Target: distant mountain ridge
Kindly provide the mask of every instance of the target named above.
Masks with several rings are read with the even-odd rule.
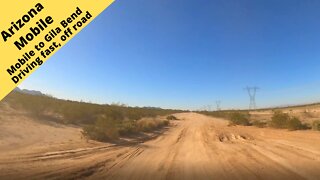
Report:
[[[25,94],[33,95],[40,96],[47,96],[47,95],[42,93],[41,91],[31,90],[25,89],[21,89],[18,87],[14,89],[14,91]]]

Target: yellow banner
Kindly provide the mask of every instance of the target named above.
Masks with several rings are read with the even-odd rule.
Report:
[[[64,45],[87,25],[115,0],[26,0],[8,0],[1,4],[0,11],[0,30],[1,34],[0,41],[0,53],[1,57],[0,64],[0,100],[2,99],[38,68]]]

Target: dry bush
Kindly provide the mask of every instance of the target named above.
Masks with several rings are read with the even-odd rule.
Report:
[[[179,120],[176,116],[172,115],[170,115],[165,118],[168,120]]]
[[[88,125],[83,128],[83,135],[91,139],[99,141],[112,141],[118,139],[119,135],[118,128],[117,130],[116,123],[112,120],[107,118],[99,117],[95,122],[93,125]]]
[[[140,120],[138,120],[136,124],[139,131],[143,131],[145,132],[157,129],[162,127],[167,126],[169,125],[169,121],[167,120],[160,119],[154,118],[144,118]]]
[[[256,120],[252,122],[252,125],[260,128],[263,128],[267,126],[267,123],[263,121]]]
[[[250,126],[251,124],[249,120],[250,116],[250,114],[249,113],[241,112],[234,112],[230,114],[230,123],[234,125],[239,125]]]
[[[294,117],[292,119],[291,117],[287,123],[287,128],[290,130],[299,130],[308,128],[305,126],[307,125],[302,124],[302,122],[298,119],[300,118]]]
[[[315,120],[312,124],[312,129],[315,130],[320,131],[320,120]]]
[[[284,129],[295,130],[308,129],[308,127],[307,125],[302,123],[299,118],[295,117],[291,117],[287,114],[280,111],[275,111],[274,115],[272,117],[270,124],[271,127],[275,128]]]
[[[284,113],[281,111],[275,111],[271,119],[270,126],[274,128],[278,128],[282,129],[287,128],[287,124],[290,119],[290,116],[289,115]]]
[[[119,126],[119,134],[122,135],[130,135],[138,133],[139,131],[137,127],[136,121],[128,120],[126,120],[122,122]]]

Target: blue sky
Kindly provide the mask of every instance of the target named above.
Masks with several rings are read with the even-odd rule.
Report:
[[[249,99],[244,87],[249,86],[257,86],[261,88],[256,97],[258,107],[306,103],[320,101],[320,10],[320,1],[304,0],[204,0],[147,0],[125,1],[118,0],[107,9],[32,75],[21,84],[21,88],[40,90],[60,98],[90,101],[100,103],[122,102],[132,106],[154,106],[166,108],[197,109],[207,105],[214,105],[216,100],[222,100],[222,108],[248,108]]]

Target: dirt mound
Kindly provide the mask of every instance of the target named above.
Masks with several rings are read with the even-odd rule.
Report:
[[[219,141],[222,142],[232,142],[237,141],[241,140],[239,141],[253,140],[253,137],[248,135],[242,134],[225,133],[224,133],[222,133],[217,136]]]
[[[63,125],[52,122],[42,119],[38,119],[31,117],[27,114],[23,112],[18,112],[12,109],[7,109],[10,107],[2,107],[0,108],[4,113],[0,113],[0,154],[15,154],[33,152],[31,153],[58,149],[71,148],[75,147],[88,146],[88,145],[81,135],[81,128]]]

